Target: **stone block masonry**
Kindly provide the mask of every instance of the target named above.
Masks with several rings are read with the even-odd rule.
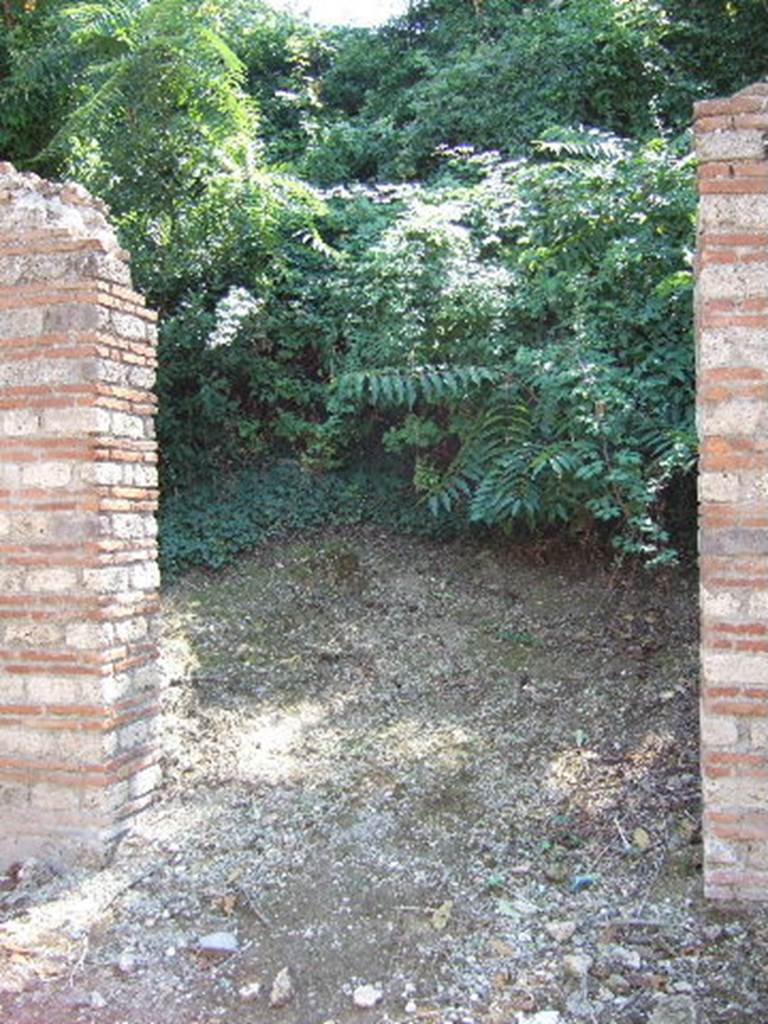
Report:
[[[700,200],[697,264],[696,315],[698,373],[697,406],[700,441],[699,499],[702,649],[701,712],[706,894],[711,897],[768,901],[768,82],[754,85],[729,98],[696,104],[696,127]]]
[[[54,185],[0,163],[0,707],[0,868],[30,855],[58,861],[104,851],[152,797],[159,772],[155,735],[159,685],[155,639],[158,577],[156,550],[157,453],[154,438],[155,315],[132,289],[126,254],[120,250],[101,205],[75,184]]]

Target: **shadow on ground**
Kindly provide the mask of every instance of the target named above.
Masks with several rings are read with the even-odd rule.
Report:
[[[722,1024],[757,1020],[766,995],[764,973],[751,966],[766,944],[761,917],[706,909],[700,899],[695,583],[684,573],[621,575],[574,559],[534,563],[522,549],[416,541],[362,528],[288,542],[265,549],[218,576],[191,575],[165,594],[165,657],[173,683],[168,689],[166,791],[107,868],[92,874],[51,876],[45,865],[29,866],[26,878],[0,898],[0,1011],[13,1024],[77,1023],[124,1024],[463,1022]],[[237,952],[216,958],[200,952],[199,937],[216,931],[232,935]],[[269,1005],[272,981],[286,967],[292,979],[292,997],[282,1008]],[[375,1007],[355,1006],[355,989],[372,985]]]

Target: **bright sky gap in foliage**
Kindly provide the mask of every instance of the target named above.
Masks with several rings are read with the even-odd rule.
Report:
[[[296,13],[305,14],[314,22],[327,25],[373,26],[380,24],[391,18],[404,12],[407,6],[407,0],[280,0],[280,5],[288,8]]]

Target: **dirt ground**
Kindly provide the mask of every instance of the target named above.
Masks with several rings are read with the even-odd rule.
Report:
[[[0,887],[0,1019],[15,1024],[376,1024],[424,1021],[439,1024],[737,1024],[768,1021],[768,929],[765,911],[706,906],[701,897],[695,581],[689,573],[612,573],[569,552],[414,540],[363,527],[276,543],[218,575],[191,574],[164,593],[167,687],[166,787],[157,803],[102,870],[58,873],[53,865],[29,863]]]

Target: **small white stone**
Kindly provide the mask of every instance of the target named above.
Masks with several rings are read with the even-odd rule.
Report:
[[[586,976],[593,962],[591,957],[581,954],[566,955],[563,959],[563,966],[566,973],[575,978],[580,979]]]
[[[89,1002],[91,1007],[94,1009],[104,1009],[107,1005],[107,1001],[97,990],[91,993]]]
[[[253,1001],[257,999],[261,991],[261,983],[257,981],[242,986],[239,990],[240,999],[245,1002]]]
[[[270,1006],[274,1008],[279,1008],[285,1006],[290,1003],[294,996],[293,984],[288,967],[284,967],[276,976],[273,982],[270,994]]]
[[[227,932],[215,932],[202,936],[199,940],[199,947],[202,952],[210,956],[225,956],[237,952],[238,948],[237,938],[234,934]]]
[[[137,962],[135,957],[132,953],[125,951],[120,954],[116,965],[118,973],[125,975],[130,975],[136,970]]]
[[[563,1019],[558,1011],[552,1010],[544,1010],[531,1015],[527,1014],[523,1014],[518,1017],[519,1024],[563,1024]]]
[[[606,954],[611,961],[621,964],[624,967],[631,970],[639,970],[641,966],[641,956],[637,950],[618,945],[611,945],[606,950]]]
[[[553,939],[559,943],[566,943],[574,934],[577,927],[576,923],[572,921],[549,921],[544,926],[545,930]]]
[[[379,989],[372,985],[362,985],[354,989],[353,996],[353,1002],[355,1006],[361,1009],[367,1009],[372,1008],[378,1004],[383,997],[383,992]]]

